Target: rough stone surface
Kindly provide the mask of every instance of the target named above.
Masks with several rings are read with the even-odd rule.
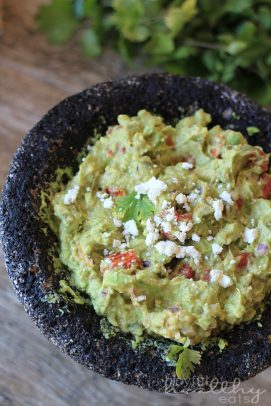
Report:
[[[175,377],[175,368],[167,365],[154,347],[144,351],[133,350],[129,341],[122,333],[106,340],[101,333],[99,317],[90,306],[67,303],[48,303],[44,296],[58,289],[59,274],[54,271],[54,265],[48,252],[56,241],[49,229],[46,239],[42,230],[44,226],[38,216],[40,191],[48,180],[52,180],[55,168],[73,165],[75,171],[77,166],[76,155],[96,129],[102,133],[109,125],[115,124],[117,115],[123,113],[131,115],[144,108],[161,115],[170,123],[200,107],[212,114],[214,123],[246,133],[246,126],[258,126],[260,133],[248,139],[250,143],[262,146],[266,152],[271,150],[271,114],[248,100],[243,96],[221,85],[214,84],[199,78],[185,78],[163,74],[153,74],[100,84],[62,101],[56,106],[28,133],[13,160],[4,189],[0,212],[0,223],[1,237],[7,269],[18,298],[43,334],[76,361],[109,378],[138,386],[145,389],[164,392],[168,382]],[[271,365],[271,347],[268,337],[271,333],[271,306],[267,305],[261,321],[262,328],[255,322],[235,327],[232,331],[223,335],[230,345],[220,354],[217,347],[206,349],[202,355],[202,361],[188,382],[177,380],[174,385],[175,392],[189,392],[197,390],[209,390],[212,379],[231,382],[236,378],[246,380]]]

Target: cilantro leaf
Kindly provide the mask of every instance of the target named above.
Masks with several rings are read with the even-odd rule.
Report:
[[[179,379],[189,378],[191,373],[194,372],[195,366],[200,364],[201,356],[200,352],[195,350],[189,349],[187,345],[190,342],[188,341],[181,345],[171,345],[167,354],[166,355],[166,359],[170,361],[176,361],[176,374]]]
[[[260,132],[260,129],[258,127],[250,126],[246,128],[247,132],[249,136],[254,136],[252,135],[256,134]]]
[[[221,353],[228,344],[227,340],[220,338],[218,342],[218,346]]]
[[[69,40],[72,35],[80,25],[74,14],[73,2],[68,0],[53,0],[50,4],[41,6],[36,17],[39,30],[47,35],[48,41],[53,43],[60,44],[64,43]]]
[[[133,219],[136,221],[146,220],[151,214],[155,208],[152,202],[145,196],[140,195],[139,199],[136,198],[136,193],[134,192],[126,196],[119,198],[116,203],[118,211],[122,213],[124,221],[127,221]]]
[[[176,366],[176,374],[179,379],[189,378],[192,372],[194,372],[195,366],[200,364],[201,356],[200,352],[195,350],[192,350],[188,348],[184,348],[179,356]]]
[[[176,345],[171,345],[169,349],[169,351],[166,356],[166,357],[168,360],[173,361],[177,359],[177,354],[179,354],[184,348],[184,346]]]

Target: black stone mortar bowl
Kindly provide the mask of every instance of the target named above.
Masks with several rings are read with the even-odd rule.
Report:
[[[231,383],[236,379],[243,381],[262,371],[271,365],[271,306],[267,304],[261,320],[262,328],[256,321],[238,326],[222,335],[230,344],[220,353],[217,346],[209,347],[202,352],[202,360],[189,380],[176,380],[175,367],[167,364],[157,346],[133,349],[131,345],[131,338],[121,332],[110,338],[104,338],[101,330],[100,319],[91,306],[78,304],[71,300],[66,302],[62,299],[56,303],[49,303],[46,299],[50,293],[59,291],[59,279],[64,275],[55,271],[55,263],[49,254],[56,245],[56,237],[39,217],[40,193],[48,181],[53,180],[56,168],[70,166],[76,171],[78,167],[78,154],[95,129],[102,134],[109,125],[115,124],[117,115],[122,113],[133,115],[144,108],[160,115],[169,123],[200,108],[212,114],[214,124],[238,130],[247,136],[246,127],[257,126],[261,131],[248,139],[249,143],[262,146],[267,153],[271,150],[271,114],[236,92],[222,85],[212,83],[200,78],[192,78],[163,74],[151,74],[103,83],[65,99],[46,114],[26,136],[13,159],[4,189],[0,213],[1,237],[7,271],[19,300],[44,335],[74,360],[106,377],[152,391],[183,393],[201,390],[205,391]]]

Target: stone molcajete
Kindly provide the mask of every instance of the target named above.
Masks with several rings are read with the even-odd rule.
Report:
[[[59,103],[29,132],[14,157],[3,192],[0,214],[1,236],[7,270],[19,300],[45,336],[76,361],[106,377],[151,390],[163,392],[170,389],[170,384],[175,378],[175,367],[166,363],[156,346],[133,349],[129,338],[120,332],[110,338],[105,338],[101,330],[100,319],[91,306],[78,304],[70,300],[66,302],[62,299],[54,303],[45,299],[48,295],[59,291],[59,281],[66,271],[56,272],[52,252],[58,253],[56,237],[38,215],[40,206],[40,194],[47,182],[52,180],[57,167],[72,166],[76,172],[78,154],[96,128],[101,134],[110,125],[115,124],[117,115],[122,114],[134,115],[142,108],[163,116],[168,123],[201,108],[210,113],[215,124],[241,131],[245,136],[247,126],[259,127],[260,132],[248,138],[249,142],[263,147],[266,152],[271,151],[271,114],[239,94],[223,86],[198,78],[187,78],[162,74],[151,74],[99,84]],[[229,383],[236,379],[245,380],[271,365],[271,305],[267,304],[261,320],[261,325],[255,321],[248,324],[242,324],[223,334],[229,344],[221,353],[217,346],[211,346],[202,352],[202,361],[188,381],[174,380],[174,391],[178,393],[213,389],[213,378],[220,384],[225,381]]]

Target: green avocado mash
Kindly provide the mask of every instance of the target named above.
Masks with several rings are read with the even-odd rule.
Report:
[[[218,125],[211,127],[211,116],[200,109],[194,115],[180,120],[176,126],[166,125],[162,118],[142,109],[134,118],[124,115],[118,116],[118,125],[109,127],[105,135],[88,148],[89,152],[80,165],[78,172],[62,191],[54,195],[52,202],[61,248],[61,260],[70,269],[73,285],[88,295],[96,312],[106,317],[111,324],[139,338],[145,332],[165,337],[182,343],[187,336],[192,344],[201,342],[226,327],[250,320],[261,310],[261,303],[271,289],[271,200],[271,177],[268,173],[269,157],[261,148],[249,145],[240,132],[224,130]]]

